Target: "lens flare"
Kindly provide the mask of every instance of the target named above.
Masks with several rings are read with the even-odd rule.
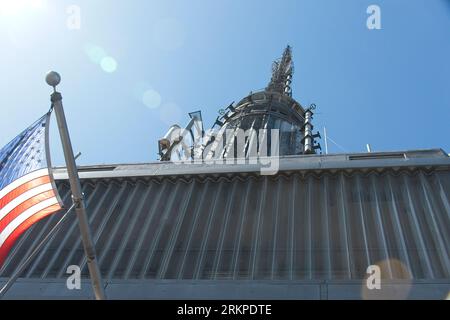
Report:
[[[113,58],[109,56],[107,56],[102,59],[100,63],[101,67],[104,71],[108,73],[112,73],[116,71],[117,69],[117,61]]]
[[[143,93],[142,98],[143,103],[149,108],[151,109],[155,109],[159,107],[161,103],[162,99],[159,93],[156,91],[152,89],[148,89]]]
[[[368,276],[363,280],[362,289],[362,298],[365,300],[403,300],[408,298],[411,289],[412,279],[411,273],[407,266],[397,259],[386,259],[375,264],[381,270],[380,289],[370,289],[367,284]]]
[[[96,64],[100,64],[102,60],[106,57],[107,57],[106,51],[101,47],[96,45],[91,44],[87,44],[85,47],[85,52],[90,60],[94,63]]]
[[[0,0],[0,14],[3,15],[15,15],[29,9],[38,9],[44,7],[46,1],[42,0]]]

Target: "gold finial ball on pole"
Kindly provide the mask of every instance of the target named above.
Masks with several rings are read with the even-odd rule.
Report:
[[[55,71],[51,71],[47,73],[46,78],[46,83],[54,88],[59,84],[61,80],[61,76],[56,72]]]

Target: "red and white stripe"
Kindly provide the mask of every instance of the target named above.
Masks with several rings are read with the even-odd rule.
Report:
[[[47,216],[61,209],[60,205],[52,185],[48,169],[41,169],[28,174],[16,180],[1,190],[0,191],[0,268],[16,241],[20,236],[24,232],[35,223]]]

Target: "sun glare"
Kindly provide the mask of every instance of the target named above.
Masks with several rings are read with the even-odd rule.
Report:
[[[42,8],[45,4],[45,0],[0,0],[0,14],[3,15],[16,15],[26,10],[33,9],[37,9]]]

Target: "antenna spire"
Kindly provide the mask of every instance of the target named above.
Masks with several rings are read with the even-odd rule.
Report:
[[[270,82],[266,89],[268,91],[276,92],[290,96],[292,96],[291,84],[294,71],[294,67],[292,59],[292,48],[288,45],[284,51],[282,58],[275,61],[272,66],[272,77]]]

